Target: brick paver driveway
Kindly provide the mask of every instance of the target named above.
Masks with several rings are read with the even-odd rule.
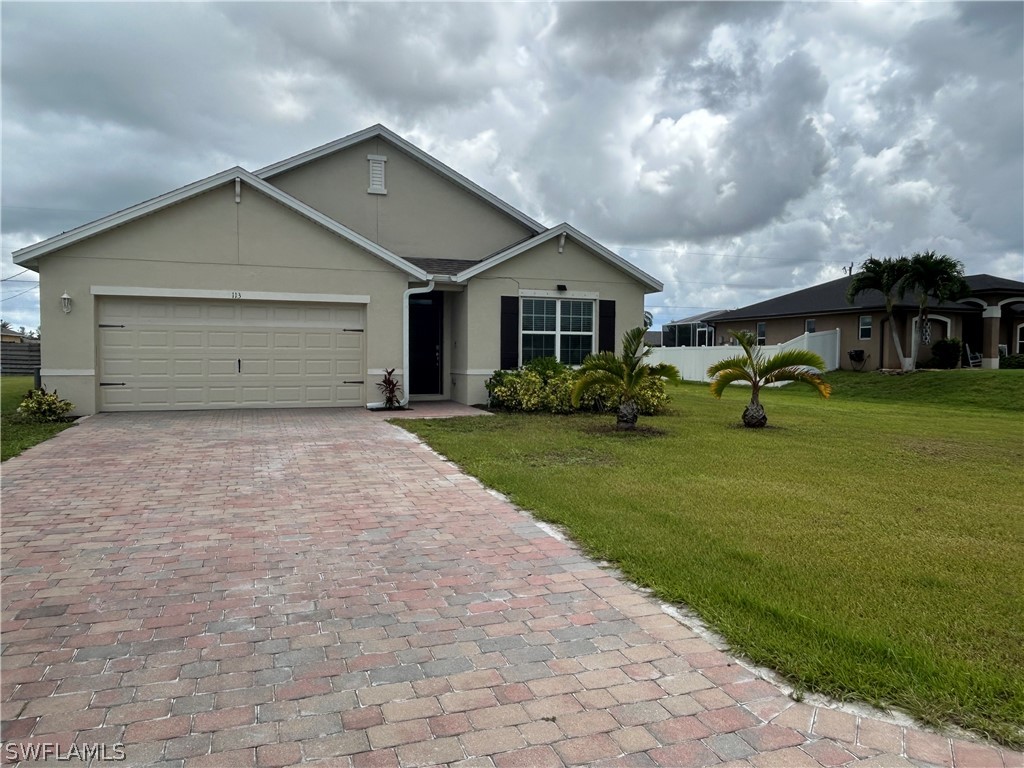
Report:
[[[831,766],[862,760],[870,766],[1010,764],[1021,755],[966,741],[956,741],[842,711],[796,703],[666,614],[657,603],[586,558],[375,413],[330,410],[108,415],[92,418],[3,466],[3,735],[8,763],[33,744],[57,744],[62,755],[100,743],[112,758],[123,743],[129,764],[171,766],[394,765],[560,766],[581,764]]]

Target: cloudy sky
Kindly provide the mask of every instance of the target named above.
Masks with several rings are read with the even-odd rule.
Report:
[[[256,168],[380,122],[548,226],[567,220],[665,282],[665,292],[647,297],[658,323],[713,308],[735,307],[842,275],[842,267],[863,259],[933,249],[964,261],[968,270],[1024,280],[1024,56],[1024,3],[520,3],[514,4],[2,3],[2,181],[3,319],[31,328],[39,324],[34,275],[12,265],[11,251],[234,165]]]

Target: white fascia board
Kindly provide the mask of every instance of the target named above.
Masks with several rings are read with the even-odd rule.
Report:
[[[287,159],[257,170],[254,175],[266,179],[333,153],[373,138],[382,138],[410,155],[423,164],[504,212],[537,233],[543,232],[546,228],[541,224],[460,174],[393,132],[380,124],[371,127]]]
[[[199,195],[211,189],[248,173],[240,167],[235,167],[117,212],[27,247],[18,250],[13,253],[14,262],[20,264],[26,261],[98,234],[169,206]]]
[[[573,239],[580,245],[604,259],[642,283],[649,289],[647,293],[660,292],[664,287],[662,283],[564,222],[540,234],[535,237],[511,247],[461,272],[454,276],[455,282],[464,282],[510,259],[536,247],[560,235],[565,234]]]
[[[237,166],[77,228],[14,252],[14,261],[19,264],[83,240],[201,194],[239,178],[254,189],[378,257],[418,280],[426,280],[430,277],[426,272],[252,174]]]

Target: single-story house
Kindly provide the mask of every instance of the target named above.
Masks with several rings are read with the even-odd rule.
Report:
[[[7,327],[9,328],[0,328],[0,342],[5,343],[24,343],[32,339],[26,333]]]
[[[662,331],[646,330],[644,334],[643,343],[649,347],[659,347],[663,346],[662,339]]]
[[[688,347],[711,346],[716,345],[714,321],[724,310],[713,310],[663,324],[662,329],[662,337],[663,345],[667,347]],[[718,344],[726,344],[726,341],[719,340]]]
[[[41,323],[48,330],[42,352],[42,382],[76,403],[76,412],[260,407],[373,406],[380,398],[375,384],[393,367],[408,397],[475,403],[486,401],[485,383],[496,368],[514,368],[540,355],[577,365],[591,351],[616,350],[624,331],[643,323],[644,294],[660,291],[663,284],[567,223],[547,228],[381,125],[377,125],[253,172],[237,166],[15,252],[14,262],[39,272]]]
[[[842,368],[871,369],[899,367],[888,323],[883,294],[876,291],[863,292],[852,305],[846,298],[852,275],[719,314],[713,318],[714,332],[721,339],[728,337],[728,331],[750,330],[761,344],[775,344],[788,341],[803,333],[839,329],[843,352],[840,357]],[[983,274],[965,277],[972,292],[970,297],[957,302],[929,303],[929,319],[932,342],[947,337],[958,337],[975,353],[982,354],[982,367],[999,368],[999,354],[1024,352],[1024,283]],[[904,354],[909,355],[918,312],[916,300],[909,294],[894,305],[894,317]],[[919,348],[918,363],[925,363],[933,357],[930,343]],[[846,353],[856,349],[862,350],[863,361],[855,364]]]

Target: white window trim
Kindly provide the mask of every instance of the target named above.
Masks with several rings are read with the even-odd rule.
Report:
[[[870,315],[862,315],[858,317],[858,340],[871,340],[873,333],[873,317]],[[864,318],[868,318],[868,323],[866,327],[867,335],[864,335],[865,327],[863,323]]]
[[[385,172],[387,157],[382,155],[369,154],[367,158],[369,162],[369,174],[370,182],[367,190],[369,194],[387,195]],[[373,180],[375,167],[379,167],[381,183],[380,185],[374,185]]]
[[[600,295],[599,292],[577,291],[539,290],[523,289],[519,291],[520,298],[526,297],[527,298],[585,299],[598,300]]]
[[[758,346],[765,346],[766,344],[767,331],[766,322],[763,321],[755,323],[755,344]],[[759,330],[762,325],[764,328],[764,335],[759,334]]]
[[[523,356],[523,338],[524,334],[547,335],[553,336],[555,341],[554,350],[554,357],[560,361],[560,342],[562,336],[589,336],[591,340],[591,355],[596,351],[598,317],[597,292],[586,296],[578,296],[568,295],[572,292],[558,292],[530,291],[522,290],[520,294],[519,317],[519,358],[521,364],[525,364]],[[522,329],[523,307],[523,298],[528,299],[538,298],[555,300],[555,331],[530,331]],[[562,312],[559,300],[590,301],[592,305],[592,331],[586,332],[561,331]]]
[[[805,333],[816,333],[816,318],[806,318],[805,321]],[[813,329],[808,326],[813,325]]]
[[[1022,343],[1022,334],[1021,332],[1024,327],[1024,323],[1021,323],[1016,326],[1016,335],[1015,339],[1016,349],[1016,353],[1019,354],[1024,353],[1024,343]]]

